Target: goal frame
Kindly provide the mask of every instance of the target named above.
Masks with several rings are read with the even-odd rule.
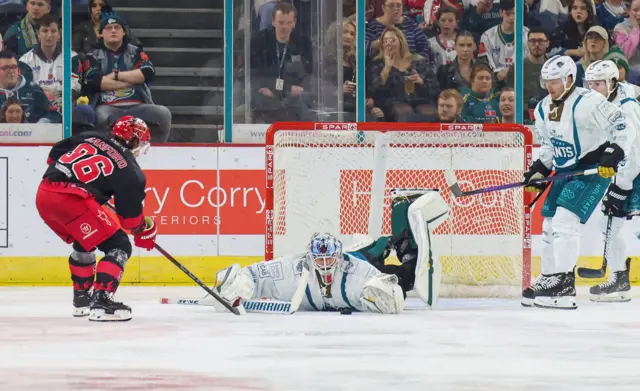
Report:
[[[272,260],[274,256],[274,230],[275,226],[274,215],[274,145],[277,132],[282,131],[293,131],[306,132],[313,131],[378,132],[382,133],[406,131],[423,132],[446,132],[465,131],[522,133],[524,140],[523,166],[525,170],[533,163],[533,136],[531,130],[526,126],[518,124],[483,124],[453,123],[397,123],[375,122],[328,123],[308,122],[276,122],[269,127],[266,133],[265,152],[265,175],[266,185],[265,208],[265,260]],[[532,242],[531,229],[531,198],[523,193],[522,262],[523,266],[522,275],[522,289],[528,287],[531,282],[531,246]],[[510,191],[524,191],[524,189],[515,189]]]

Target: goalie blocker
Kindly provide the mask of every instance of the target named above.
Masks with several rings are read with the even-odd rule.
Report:
[[[222,297],[232,303],[240,303],[257,299],[292,301],[300,289],[300,280],[305,266],[311,270],[300,305],[300,310],[335,311],[346,309],[358,311],[395,314],[403,310],[406,292],[412,290],[431,308],[437,304],[440,287],[441,265],[431,250],[431,235],[434,229],[449,217],[449,207],[436,190],[400,190],[392,192],[392,237],[382,237],[375,241],[365,235],[355,235],[356,243],[343,251],[341,242],[329,234],[314,234],[307,253],[282,257],[273,261],[261,262],[242,268],[236,264],[222,270],[216,275],[216,288]],[[384,260],[390,253],[391,249],[395,249],[402,265],[384,265]]]

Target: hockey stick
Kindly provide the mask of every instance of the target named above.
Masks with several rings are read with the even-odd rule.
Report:
[[[254,313],[289,314],[295,313],[299,308],[302,302],[308,282],[309,272],[308,266],[305,263],[300,277],[299,284],[290,301],[284,301],[268,299],[259,299],[243,300],[242,304],[247,312]],[[160,299],[161,304],[194,305],[201,306],[211,306],[218,307],[217,302],[206,298],[202,299],[193,299],[181,298],[177,299],[165,298]]]
[[[603,259],[603,263],[600,269],[596,269],[584,268],[582,267],[578,268],[577,273],[580,277],[585,278],[601,278],[605,276],[608,262],[607,260],[611,237],[611,230],[613,215],[609,214],[605,234],[605,238]]]
[[[445,180],[446,180],[450,190],[456,198],[492,192],[531,185],[553,182],[558,180],[578,176],[593,175],[598,173],[597,168],[590,169],[571,172],[557,173],[553,176],[535,180],[528,182],[519,182],[501,185],[493,186],[485,188],[468,191],[462,191],[460,187],[457,179],[453,170],[449,168],[445,173]]]
[[[240,310],[236,307],[234,307],[207,286],[199,279],[195,276],[172,256],[156,243],[154,248],[157,250],[178,268],[195,282],[209,294],[213,297],[224,306],[228,310],[236,315],[241,315]]]

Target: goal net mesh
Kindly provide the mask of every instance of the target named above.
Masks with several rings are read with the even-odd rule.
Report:
[[[348,246],[352,234],[367,234],[375,238],[381,235],[390,235],[390,190],[395,189],[437,189],[451,208],[450,217],[432,233],[433,255],[441,261],[443,271],[441,296],[496,297],[511,296],[519,293],[530,262],[525,249],[531,243],[526,235],[529,215],[525,207],[523,190],[519,189],[454,198],[449,190],[444,177],[445,170],[453,169],[463,191],[521,181],[527,162],[526,134],[519,127],[503,128],[477,125],[472,130],[440,131],[440,127],[408,130],[388,129],[317,130],[317,125],[312,129],[273,130],[272,145],[268,145],[267,160],[268,170],[267,191],[273,202],[267,235],[267,255],[273,257],[304,251],[312,234],[316,232],[328,232],[336,235]]]

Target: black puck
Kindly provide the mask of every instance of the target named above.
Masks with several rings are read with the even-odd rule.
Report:
[[[340,314],[343,315],[350,315],[352,314],[352,310],[348,308],[344,308],[340,310]]]

